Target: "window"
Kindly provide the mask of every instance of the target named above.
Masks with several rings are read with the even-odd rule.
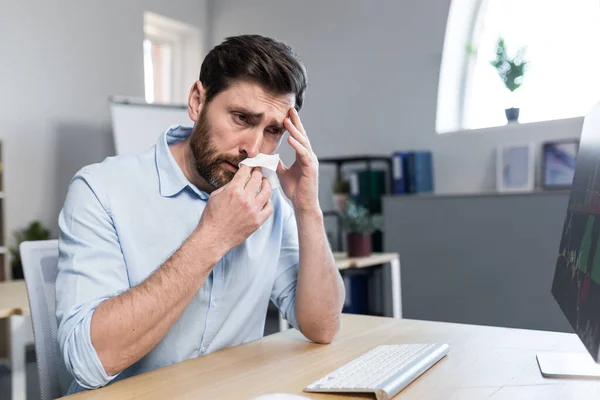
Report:
[[[519,122],[531,122],[567,118],[585,115],[594,104],[600,100],[600,76],[597,72],[597,67],[600,63],[600,54],[597,50],[600,37],[600,0],[454,0],[450,14],[446,35],[440,80],[440,95],[446,96],[438,99],[438,132],[453,130],[481,128],[506,124],[505,108],[516,107],[520,109]],[[528,64],[521,87],[511,94],[490,63],[495,57],[496,42],[500,37],[504,38],[510,56],[514,56],[519,48],[525,48],[525,58]],[[476,51],[470,55],[466,50],[468,43]],[[456,3],[462,3],[462,9],[457,9]],[[468,1],[471,8],[467,10],[464,6]],[[457,25],[462,18],[462,28]],[[454,52],[451,58],[446,52]],[[470,23],[464,23],[467,18],[471,19]]]
[[[144,15],[144,38],[143,45],[145,100],[150,103],[185,103],[191,86],[198,78],[201,60],[201,44],[200,31],[182,22],[167,18],[147,11]]]
[[[146,101],[150,103],[157,102],[167,103],[172,101],[172,86],[173,76],[171,68],[173,63],[172,56],[172,45],[168,42],[163,42],[159,40],[145,39],[143,43],[144,51],[144,67],[145,95]]]

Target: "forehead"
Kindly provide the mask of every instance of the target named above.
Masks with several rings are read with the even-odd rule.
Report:
[[[247,108],[256,113],[260,113],[280,119],[285,118],[290,108],[295,106],[295,93],[278,94],[268,91],[261,85],[253,82],[243,81],[236,81],[229,86],[226,90],[217,95],[215,100],[225,106],[238,106]]]

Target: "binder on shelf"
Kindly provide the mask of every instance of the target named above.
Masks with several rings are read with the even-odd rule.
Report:
[[[405,170],[407,162],[408,152],[395,152],[392,156],[392,194],[405,194],[407,190]]]
[[[369,310],[368,279],[368,271],[360,270],[345,270],[343,277],[346,292],[346,296],[343,311],[344,313],[357,314],[368,314]]]
[[[350,190],[349,197],[353,202],[366,208],[373,214],[380,214],[382,211],[382,197],[386,192],[386,172],[382,170],[372,169],[370,170],[358,170],[350,172],[348,175]]]
[[[406,194],[434,192],[433,171],[433,157],[431,151],[410,151],[408,152],[396,152],[393,154],[394,166],[394,194]]]
[[[384,290],[384,284],[387,280],[387,273],[384,278],[383,268],[379,267],[380,268],[371,268],[368,283],[368,298],[369,308],[368,315],[384,316],[384,303],[382,298],[382,294]]]
[[[382,211],[382,198],[386,191],[386,176],[384,170],[371,169],[358,172],[359,188],[360,204],[369,210],[371,214],[380,214]]]
[[[409,181],[410,193],[418,193],[433,192],[433,181],[432,154],[428,151],[414,151],[409,156],[409,169],[410,167]]]
[[[349,184],[350,188],[349,195],[350,200],[356,204],[361,204],[361,201],[358,171],[351,171],[348,175]]]

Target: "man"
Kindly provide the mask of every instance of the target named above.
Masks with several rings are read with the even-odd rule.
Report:
[[[268,300],[272,300],[289,322],[312,341],[328,344],[338,331],[344,295],[343,285],[327,241],[318,196],[318,162],[297,112],[302,106],[306,84],[305,68],[288,46],[257,34],[228,38],[208,54],[201,68],[200,77],[190,90],[188,109],[194,128],[170,127],[151,150],[138,155],[107,158],[104,162],[83,168],[72,180],[59,219],[59,269],[56,285],[58,336],[66,367],[75,378],[69,392],[104,386],[110,382],[259,338],[263,336]],[[276,152],[287,130],[287,141],[296,153],[296,160],[289,168],[280,163],[277,172],[282,188],[274,190],[258,169],[238,164],[246,158]]]

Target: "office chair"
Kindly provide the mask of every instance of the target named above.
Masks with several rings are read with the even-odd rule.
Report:
[[[58,271],[58,240],[37,241],[23,242],[20,246],[20,253],[30,307],[34,337],[41,396],[42,400],[52,399],[63,396],[67,391],[72,379],[64,364],[57,336],[57,323],[55,315],[55,283]]]

